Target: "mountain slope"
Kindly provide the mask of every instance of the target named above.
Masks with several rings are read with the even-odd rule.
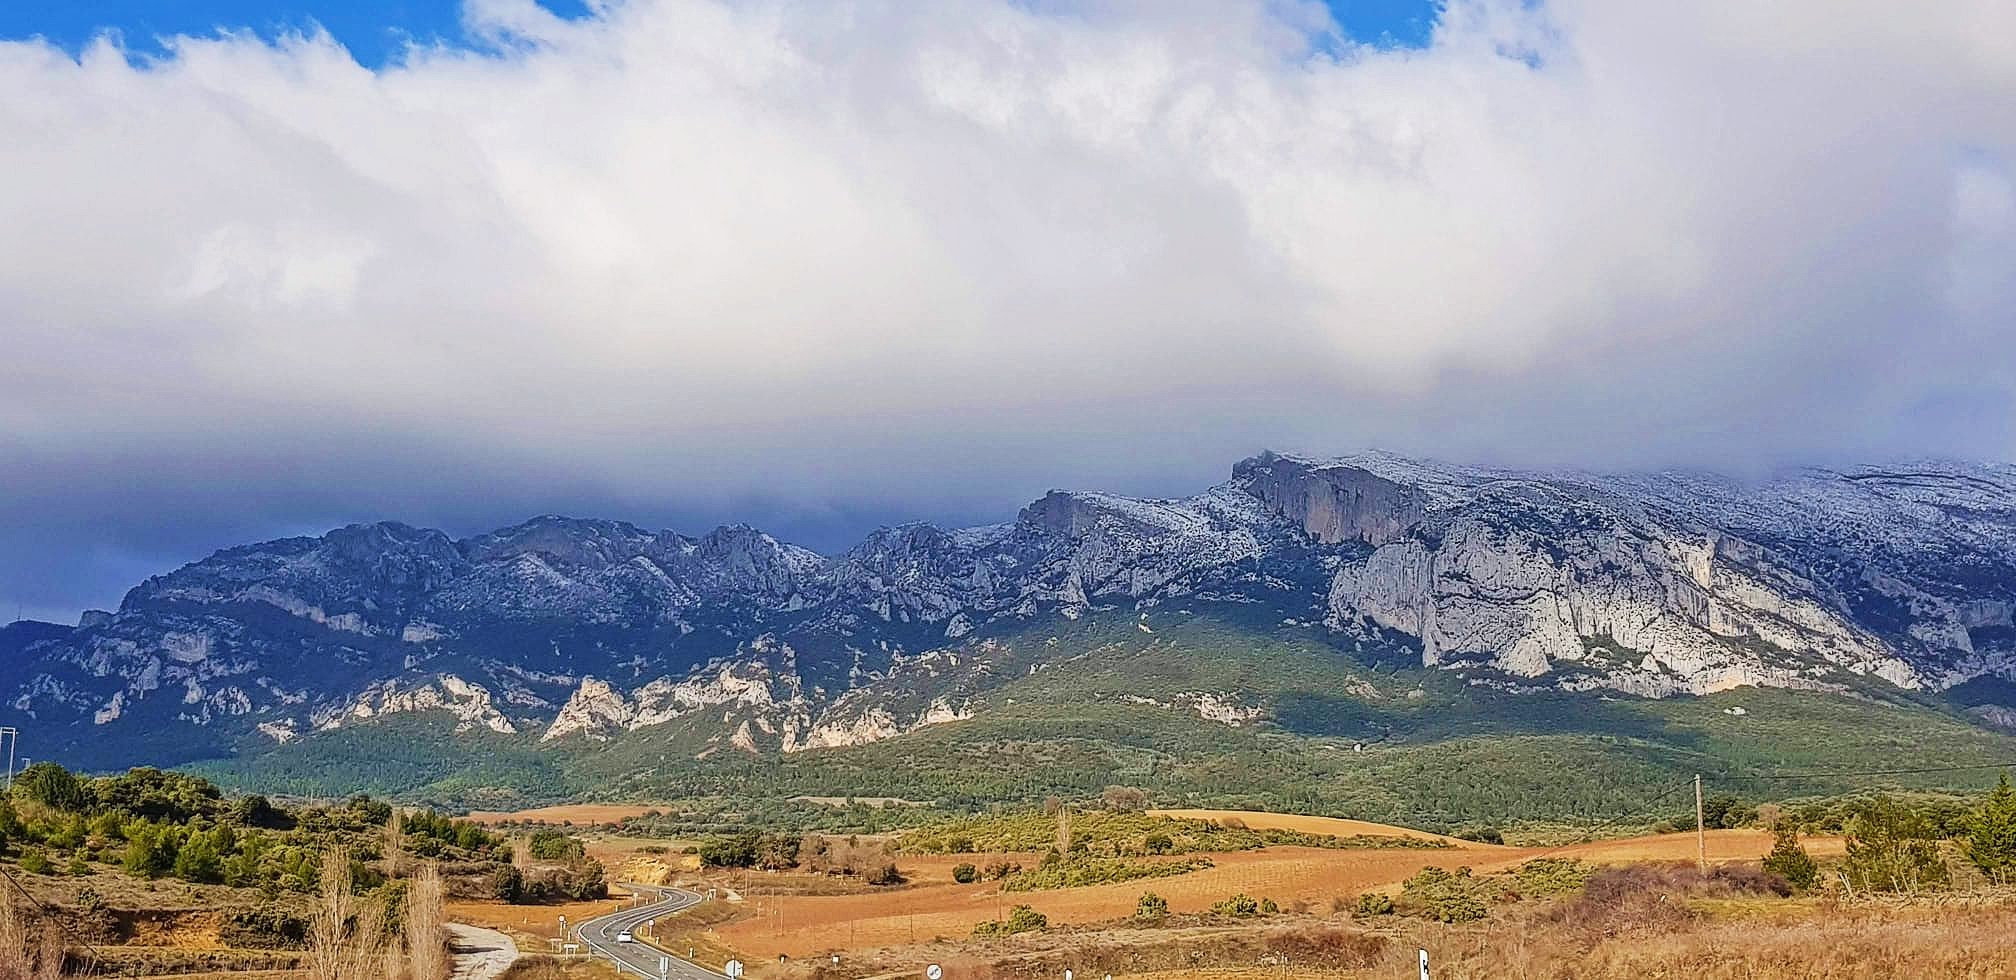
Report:
[[[17,625],[0,634],[4,705],[68,762],[96,766],[314,752],[371,738],[344,735],[411,719],[443,758],[461,741],[538,759],[562,754],[614,760],[600,773],[618,783],[639,767],[693,768],[898,743],[938,744],[1017,716],[1017,691],[1055,680],[1047,699],[1193,731],[1271,738],[1427,738],[1431,728],[1393,721],[1410,696],[1464,716],[1487,704],[1503,732],[1560,698],[1696,696],[1757,686],[1878,700],[1915,713],[1963,707],[1983,725],[2016,721],[2008,693],[2016,662],[2016,469],[1947,463],[1791,472],[1755,486],[1698,474],[1527,473],[1451,465],[1375,453],[1320,460],[1264,453],[1235,465],[1230,481],[1186,499],[1144,500],[1097,492],[1050,492],[1005,524],[958,530],[919,524],[880,529],[843,554],[825,558],[740,525],[693,537],[615,522],[546,517],[467,539],[388,522],[230,549],[138,585],[116,611],[71,628]],[[1103,689],[1099,664],[1140,645],[1114,698],[1080,697]],[[1299,654],[1278,657],[1285,629]]]

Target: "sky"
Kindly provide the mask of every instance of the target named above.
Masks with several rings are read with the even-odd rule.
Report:
[[[2016,447],[2016,6],[1997,0],[1908,5],[1857,0],[1453,0],[1447,4],[1282,0],[629,0],[625,2],[105,0],[0,6],[0,615],[69,620],[151,575],[233,544],[384,518],[472,534],[544,512],[610,517],[693,532],[736,519],[831,552],[879,523],[1000,521],[1051,486],[1176,495],[1206,487],[1261,447],[1318,454],[1373,447],[1493,464],[1611,468],[1694,466],[1752,475],[1776,466],[1940,455],[2008,461]]]

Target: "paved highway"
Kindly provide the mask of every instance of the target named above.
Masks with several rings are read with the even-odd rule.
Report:
[[[669,955],[653,947],[637,942],[624,943],[616,941],[619,933],[633,931],[643,922],[666,917],[672,913],[698,904],[705,899],[700,894],[682,889],[639,885],[622,885],[639,895],[656,895],[659,899],[582,922],[572,930],[578,940],[591,951],[616,963],[619,973],[651,978],[659,978],[661,958]],[[670,956],[669,972],[662,975],[674,980],[723,980],[725,974],[704,967],[678,956]]]

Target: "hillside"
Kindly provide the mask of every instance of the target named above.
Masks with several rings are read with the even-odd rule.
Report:
[[[118,609],[71,627],[19,623],[0,632],[7,718],[33,732],[39,754],[84,767],[192,763],[218,778],[325,790],[366,789],[502,807],[566,798],[680,798],[721,792],[987,800],[1140,783],[1179,801],[1340,813],[1433,826],[1498,815],[1519,799],[1553,813],[1602,813],[1683,772],[1859,766],[1874,758],[1961,764],[2009,759],[2016,649],[2016,470],[1948,463],[1789,472],[1757,485],[1692,474],[1517,473],[1371,454],[1322,461],[1266,453],[1236,464],[1230,480],[1187,499],[1145,500],[1098,492],[1050,492],[1001,525],[954,530],[919,524],[880,529],[841,555],[821,556],[741,525],[692,536],[609,521],[546,517],[467,539],[389,522],[234,548],[136,585]]]

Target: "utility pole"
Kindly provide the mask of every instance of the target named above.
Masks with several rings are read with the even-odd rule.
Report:
[[[7,758],[6,789],[11,793],[15,770],[14,761],[16,749],[18,745],[19,732],[18,728],[11,727],[0,727],[0,741],[7,742]]]
[[[1704,809],[1702,790],[1702,776],[1697,773],[1694,777],[1694,792],[1696,808],[1698,864],[1703,873],[1707,870],[1707,859],[1705,843],[1705,832]]]

